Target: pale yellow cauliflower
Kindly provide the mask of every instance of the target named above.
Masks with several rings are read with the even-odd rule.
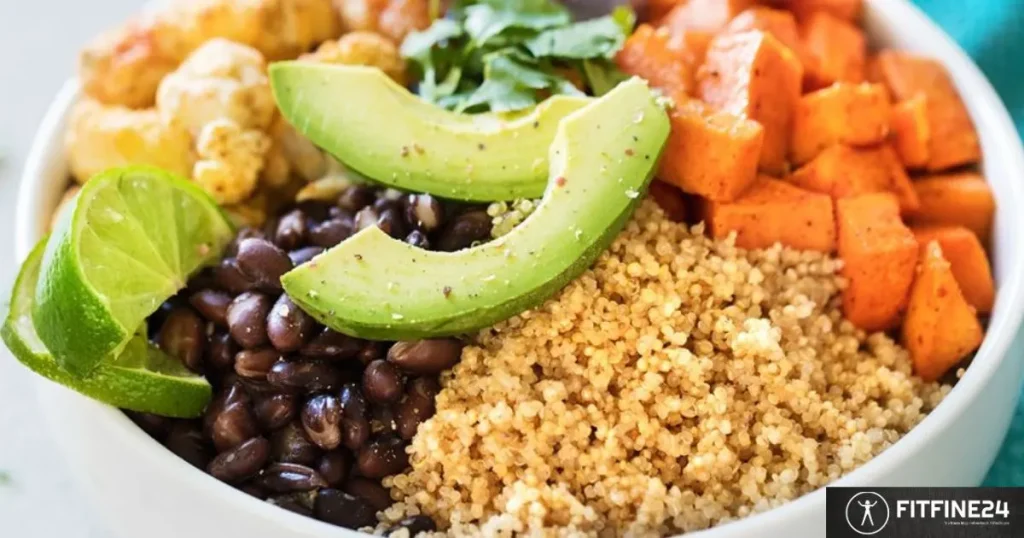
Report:
[[[210,122],[225,117],[245,129],[268,129],[276,109],[266,73],[266,63],[260,52],[250,47],[222,39],[215,39],[208,42],[191,54],[179,68],[165,77],[159,86],[156,104],[165,122],[180,124],[195,136]]]
[[[155,109],[134,110],[116,106],[107,106],[86,97],[77,103],[71,114],[65,140],[71,173],[77,181],[84,182],[95,174],[112,167],[139,164],[153,165],[184,176],[189,176],[195,159],[192,149],[192,140],[188,132],[180,126],[164,123]]]
[[[396,43],[401,43],[405,36],[414,31],[426,29],[431,23],[430,0],[333,0],[341,17],[342,25],[347,32],[360,30],[378,32]]]
[[[338,39],[324,42],[312,53],[304,55],[300,59],[324,63],[373,66],[380,69],[391,78],[403,85],[406,83],[405,68],[405,61],[401,56],[397,46],[386,38],[372,31],[356,31],[347,34]]]
[[[212,195],[217,202],[224,205],[237,204],[252,195],[256,188],[260,172],[264,165],[265,156],[271,144],[269,136],[262,131],[254,129],[246,129],[229,119],[221,118],[212,121],[203,127],[196,141],[196,148],[199,158],[194,167],[191,175],[194,181]]]
[[[152,107],[160,81],[195,50],[210,39],[223,38],[254,47],[271,60],[294,58],[323,41],[340,35],[340,21],[329,0],[172,0],[115,29],[100,35],[85,47],[80,56],[79,74],[88,95],[104,103],[139,108]]]
[[[263,172],[267,182],[272,186],[280,186],[286,183],[292,174],[296,174],[304,180],[309,181],[322,177],[327,171],[327,160],[324,153],[320,150],[310,141],[295,130],[282,116],[278,114],[269,131],[272,141],[272,146],[268,156],[267,169]]]

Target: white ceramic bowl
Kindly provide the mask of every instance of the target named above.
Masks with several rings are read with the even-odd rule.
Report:
[[[867,0],[866,23],[874,42],[938,58],[946,64],[974,119],[984,150],[984,172],[998,199],[994,244],[994,271],[1000,287],[987,337],[973,364],[945,401],[914,430],[888,450],[837,483],[850,486],[921,485],[977,485],[982,480],[1006,432],[1016,402],[1022,374],[1022,362],[1009,351],[1020,324],[1024,302],[1024,246],[1017,236],[1024,227],[1024,188],[1024,150],[1008,114],[988,82],[965,54],[916,8],[900,0]],[[116,409],[109,408],[42,379],[37,390],[54,439],[77,474],[81,486],[103,522],[119,536],[156,538],[241,536],[255,538],[358,536],[354,533],[267,505],[199,472],[152,440]],[[41,235],[64,186],[67,172],[62,142],[67,112],[77,96],[77,83],[71,82],[60,92],[39,130],[22,181],[17,218],[17,254],[22,260]],[[825,492],[820,490],[773,510],[693,535],[703,538],[736,538],[752,536],[784,538],[824,536],[825,528]]]

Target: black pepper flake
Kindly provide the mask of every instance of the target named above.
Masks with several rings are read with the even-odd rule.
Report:
[[[625,154],[628,156],[633,156],[634,154],[634,150],[630,148],[628,148],[625,150]]]
[[[477,148],[478,146],[478,150],[482,151],[486,149],[486,148],[485,144],[481,143],[478,143]]]
[[[360,261],[364,258],[363,257],[362,255],[357,253],[357,254],[354,255],[355,259]]]
[[[533,124],[533,128],[538,129],[540,125],[539,121],[534,121]]]
[[[444,286],[442,290],[443,294],[446,298],[450,296],[452,292],[452,288],[449,286]]]
[[[410,151],[408,147],[409,146],[402,146],[400,153],[401,157],[406,157],[409,155]]]
[[[638,137],[635,135],[633,135],[632,138],[634,142],[638,142]]]
[[[425,151],[423,147],[418,144],[413,144],[413,148],[417,153],[421,154],[421,155],[425,153]]]

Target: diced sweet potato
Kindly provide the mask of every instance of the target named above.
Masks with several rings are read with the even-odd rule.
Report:
[[[684,191],[718,201],[731,201],[747,189],[757,176],[757,166],[763,142],[764,130],[759,123],[724,112],[716,112],[700,101],[677,96],[676,105],[669,111],[671,131],[662,156],[658,177],[679,187]]]
[[[730,21],[722,32],[736,34],[752,30],[760,30],[770,34],[800,57],[800,40],[795,17],[788,11],[761,6],[756,6],[743,11]]]
[[[673,9],[685,0],[646,0],[643,13],[644,15],[643,20],[648,21],[659,21]]]
[[[920,200],[920,208],[911,215],[911,222],[920,225],[957,225],[966,227],[975,233],[984,245],[988,243],[995,211],[995,200],[991,189],[981,176],[972,172],[958,173],[932,176],[914,181],[914,186]]]
[[[863,0],[772,0],[774,4],[794,12],[800,18],[806,18],[818,12],[825,12],[850,22],[855,22],[859,20],[863,6]]]
[[[950,266],[937,242],[930,242],[924,250],[919,269],[910,294],[910,300],[902,330],[902,342],[909,352],[917,375],[928,381],[935,381],[969,354],[980,346],[983,338],[983,330],[974,310],[965,299],[958,285]]]
[[[690,93],[693,83],[693,70],[687,59],[687,53],[669,46],[669,33],[663,29],[656,30],[647,24],[638,27],[625,43],[616,56],[615,61],[619,68],[626,73],[638,76],[645,79],[654,87],[660,89],[668,95],[679,93]]]
[[[890,192],[897,197],[902,213],[914,212],[921,206],[911,181],[893,149],[888,145],[859,149],[839,144],[824,151],[789,177],[790,182],[803,188],[817,192],[828,194],[835,199],[875,192]]]
[[[972,121],[953,83],[944,67],[936,61],[902,52],[886,50],[877,55],[869,69],[869,75],[874,79],[884,83],[897,101],[908,100],[920,94],[927,96],[927,114],[930,127],[928,171],[940,171],[959,166],[979,162],[981,155],[980,144]]]
[[[980,313],[986,314],[992,311],[995,295],[995,287],[990,265],[983,247],[975,234],[966,228],[958,226],[931,226],[914,228],[913,231],[919,243],[923,247],[934,241],[940,245],[944,256],[950,264],[952,272],[967,302]]]
[[[827,88],[804,95],[799,99],[793,121],[793,133],[790,155],[795,164],[802,164],[814,158],[818,153],[835,144],[840,143],[856,146],[874,145],[885,140],[889,130],[890,102],[884,87],[874,84],[837,83]]]
[[[656,179],[650,183],[648,194],[661,208],[671,220],[678,222],[685,222],[689,213],[687,201],[684,194],[679,188],[675,186]]]
[[[723,34],[716,37],[709,47],[704,65],[698,70],[697,92],[700,98],[715,108],[758,121],[764,128],[764,143],[759,162],[761,169],[771,174],[781,174],[785,169],[794,109],[801,93],[802,66],[794,53],[769,34],[758,30],[736,34]]]
[[[669,48],[684,52],[687,60],[691,66],[691,70],[695,71],[696,66],[703,64],[707,49],[715,34],[710,32],[695,30],[690,30],[674,31],[667,27],[661,26],[670,33]]]
[[[896,326],[906,305],[918,255],[918,246],[913,234],[901,221],[897,199],[889,193],[874,193],[836,200],[837,240],[838,254],[844,263],[842,275],[849,281],[842,294],[843,311],[846,318],[856,326],[866,331],[888,330]]]
[[[801,189],[785,182],[762,175],[742,196],[731,202],[705,202],[702,213],[712,237],[723,238],[736,231],[736,246],[751,249],[766,248],[778,243],[797,249],[830,252],[835,249],[835,231],[832,200],[828,196]]]
[[[929,157],[929,149],[931,134],[927,111],[927,97],[922,93],[912,98],[898,103],[892,107],[890,126],[890,138],[901,160],[907,168],[922,168],[928,165]]]
[[[867,50],[866,38],[859,28],[822,10],[802,21],[800,28],[802,45],[805,55],[805,87],[812,90],[826,87],[838,81],[858,83],[864,81]]]
[[[675,7],[661,20],[661,24],[668,27],[673,34],[680,31],[689,30],[695,30],[716,33],[722,30],[730,20],[742,11],[756,4],[758,0],[684,0]]]

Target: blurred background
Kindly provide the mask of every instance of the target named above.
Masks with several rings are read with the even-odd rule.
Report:
[[[81,44],[96,33],[125,19],[142,5],[142,0],[66,0],[30,1],[0,0],[0,189],[0,249],[0,288],[7,290],[17,266],[12,250],[13,211],[20,172],[37,126],[47,106],[63,82],[73,75],[76,53]],[[0,347],[0,536],[15,538],[59,537],[76,538],[109,538],[89,517],[86,501],[76,494],[64,463],[58,459],[42,427],[32,391],[32,380]],[[1024,0],[914,0],[926,12],[966,49],[994,84],[1020,127],[1024,126],[1024,71],[1020,67],[1024,51]],[[1024,485],[1024,410],[1020,410],[1003,453],[988,478],[991,485]]]

